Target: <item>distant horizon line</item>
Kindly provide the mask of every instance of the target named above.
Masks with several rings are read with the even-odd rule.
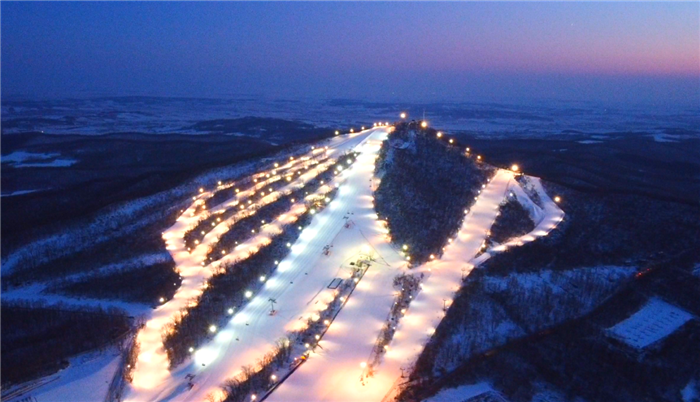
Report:
[[[82,93],[48,95],[44,94],[12,93],[8,94],[3,92],[0,96],[0,102],[19,102],[24,101],[37,102],[82,100],[117,99],[142,99],[197,100],[238,100],[261,101],[320,101],[324,102],[341,101],[364,103],[395,104],[399,103],[408,106],[439,104],[465,104],[511,106],[518,106],[554,104],[583,104],[593,106],[658,106],[662,105],[674,107],[691,108],[700,108],[700,96],[696,101],[678,102],[654,102],[646,100],[640,100],[636,102],[582,99],[521,97],[499,98],[486,98],[479,100],[464,98],[458,98],[408,99],[400,97],[357,97],[349,96],[345,97],[323,96],[291,96],[256,94],[252,93],[234,93],[207,95],[198,95],[130,94]]]

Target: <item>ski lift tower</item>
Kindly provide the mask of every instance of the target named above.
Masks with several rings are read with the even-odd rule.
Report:
[[[271,308],[270,315],[274,315],[276,312],[276,310],[274,308],[275,303],[277,303],[276,300],[277,299],[271,298],[270,297],[268,301],[271,303]]]

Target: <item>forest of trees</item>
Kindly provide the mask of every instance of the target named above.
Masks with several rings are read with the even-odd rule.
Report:
[[[209,281],[205,290],[197,299],[193,306],[182,312],[174,322],[168,325],[163,340],[171,365],[175,366],[184,360],[190,353],[190,348],[195,348],[214,333],[210,329],[212,325],[219,327],[226,322],[229,311],[238,311],[250,298],[245,296],[247,291],[255,292],[265,284],[260,280],[261,276],[267,277],[275,271],[277,266],[276,262],[287,256],[291,250],[290,245],[296,241],[304,228],[311,223],[313,216],[309,208],[295,223],[284,226],[281,234],[275,236],[269,244],[260,247],[259,251],[242,260],[223,265]],[[338,189],[334,189],[325,195],[331,201],[336,195]]]
[[[290,209],[295,202],[299,202],[309,195],[314,193],[322,186],[330,182],[335,175],[339,166],[347,167],[355,160],[356,154],[352,153],[345,157],[341,157],[338,161],[322,171],[314,178],[310,180],[299,188],[289,192],[288,194],[281,194],[279,198],[272,202],[257,209],[254,214],[246,216],[233,223],[228,231],[220,236],[219,240],[211,249],[208,253],[207,258],[210,262],[215,261],[221,258],[231,250],[236,245],[251,237],[265,225],[274,220],[281,214]]]
[[[528,213],[514,197],[508,197],[507,201],[503,203],[499,206],[499,213],[490,230],[490,235],[485,239],[488,247],[494,242],[500,244],[505,242],[513,238],[527,234],[535,228],[535,225]]]
[[[2,339],[2,386],[14,384],[52,373],[69,365],[68,358],[85,350],[109,347],[127,333],[131,327],[130,319],[122,310],[93,308],[70,309],[61,305],[49,305],[38,302],[2,302],[0,318],[3,330]]]
[[[74,280],[62,281],[51,287],[48,291],[77,296],[85,296],[100,299],[115,299],[129,302],[142,303],[155,306],[171,299],[181,284],[182,279],[175,269],[175,263],[171,258],[169,261],[157,263],[141,267],[123,270],[104,275],[86,275]],[[138,285],[134,284],[148,284],[148,286]]]
[[[441,255],[448,238],[456,234],[465,216],[464,211],[471,206],[482,184],[486,183],[491,169],[468,156],[459,146],[437,137],[437,132],[429,128],[421,128],[417,123],[403,123],[397,125],[395,130],[383,144],[376,168],[381,181],[375,193],[375,207],[380,218],[387,221],[392,241],[396,244],[407,245],[412,264],[418,264],[427,260],[431,254]]]

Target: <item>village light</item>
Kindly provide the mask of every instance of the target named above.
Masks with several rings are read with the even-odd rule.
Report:
[[[228,312],[229,315],[232,315],[234,311],[233,308],[229,308],[227,312]]]
[[[350,133],[354,133],[354,128],[352,128],[348,131],[350,131]]]
[[[190,353],[194,352],[194,348],[192,347],[190,347],[189,350]]]
[[[405,119],[407,116],[408,115],[404,112],[403,111],[400,115],[400,116],[401,119]]]
[[[519,170],[519,166],[517,164],[513,164],[511,167],[511,170],[514,172],[518,172]]]
[[[452,144],[453,143],[453,139],[449,139],[449,143]]]
[[[437,132],[437,135],[436,133],[437,138],[441,138],[442,136],[442,132]]]
[[[554,199],[555,202],[558,203],[560,202],[561,198],[559,196],[555,196]]]
[[[159,301],[161,302],[159,303],[163,303],[165,300],[165,298],[164,297],[160,297]]]
[[[202,189],[201,187],[199,190],[200,193],[203,193],[204,191],[203,187]]]
[[[263,282],[267,279],[266,278],[263,274],[262,276],[260,276],[259,280],[261,281],[259,282]]]
[[[407,250],[408,249],[408,245],[404,244],[402,247],[403,250]]]
[[[274,374],[272,374],[270,378],[271,378],[272,381],[276,381],[277,380],[277,376]]]
[[[423,128],[427,128],[428,124],[427,121],[422,121],[421,126]]]
[[[479,155],[477,155],[477,160],[481,160],[481,156]]]
[[[216,325],[212,325],[209,327],[209,331],[213,333],[216,332],[217,328]]]
[[[252,291],[248,290],[245,293],[245,297],[247,298],[251,298],[253,294]]]

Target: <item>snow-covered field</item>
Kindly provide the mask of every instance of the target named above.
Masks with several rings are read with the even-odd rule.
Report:
[[[463,401],[467,401],[471,398],[485,394],[495,392],[488,383],[480,383],[460,386],[455,388],[444,389],[434,396],[424,401],[426,402],[444,402]]]
[[[34,153],[22,151],[16,151],[1,157],[1,162],[9,164],[14,167],[66,167],[77,163],[77,160],[71,159],[63,159],[57,158],[61,155],[57,153]]]
[[[2,400],[8,402],[22,402],[26,401],[47,402],[83,402],[102,401],[106,394],[113,376],[118,367],[120,358],[116,348],[112,347],[103,352],[91,352],[69,359],[71,366],[52,375],[14,387],[3,390]]]
[[[691,314],[679,308],[669,304],[657,298],[653,298],[646,303],[643,307],[628,318],[612,327],[608,329],[607,333],[613,337],[636,349],[643,349],[659,341],[673,333],[687,322],[693,318]]]

